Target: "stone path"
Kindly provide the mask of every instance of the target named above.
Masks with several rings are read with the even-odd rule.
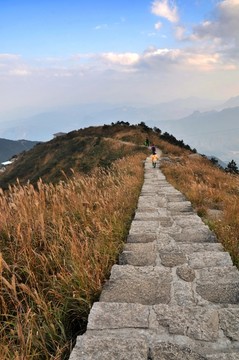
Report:
[[[69,360],[216,360],[239,360],[239,272],[232,264],[230,256],[217,241],[214,235],[193,210],[189,201],[168,183],[159,168],[153,169],[148,157],[145,164],[145,179],[135,216],[119,264],[113,266],[110,278],[103,290],[99,302],[94,303],[90,313],[86,334],[78,337],[76,345]]]

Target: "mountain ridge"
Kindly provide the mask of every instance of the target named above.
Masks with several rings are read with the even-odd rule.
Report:
[[[25,138],[35,140],[47,141],[51,139],[53,133],[61,131],[68,132],[88,126],[95,126],[120,121],[127,121],[132,124],[136,124],[142,121],[150,124],[159,120],[166,120],[177,119],[189,115],[196,110],[204,111],[218,107],[221,102],[214,100],[196,98],[195,96],[183,99],[176,99],[171,101],[163,102],[156,104],[121,104],[93,103],[67,106],[38,113],[31,116],[12,119],[4,126],[0,132],[1,137],[18,139],[19,138]]]

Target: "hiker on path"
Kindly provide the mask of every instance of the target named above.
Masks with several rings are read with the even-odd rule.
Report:
[[[159,158],[157,154],[155,153],[157,152],[154,153],[151,155],[152,165],[155,169],[156,168],[157,160],[158,162]]]
[[[154,144],[152,144],[151,148],[152,154],[156,154],[156,148]]]
[[[145,146],[149,147],[150,143],[148,138],[146,138],[145,143],[144,142]]]

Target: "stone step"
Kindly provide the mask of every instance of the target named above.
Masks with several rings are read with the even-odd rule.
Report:
[[[156,220],[160,221],[163,218],[168,218],[168,214],[166,208],[164,209],[165,208],[154,210],[156,209],[141,208],[140,210],[136,211],[136,213],[134,219],[135,220],[148,221],[154,219],[152,220]]]
[[[199,225],[192,227],[182,228],[181,232],[176,233],[172,231],[170,233],[170,229],[168,233],[173,237],[175,241],[179,242],[188,243],[211,242],[217,242],[217,240],[215,234],[211,231],[209,229],[206,225]]]
[[[130,243],[125,245],[122,253],[120,254],[119,259],[119,263],[120,265],[124,265],[129,264],[127,265],[142,266],[155,266],[156,264],[157,252],[156,242],[152,242],[148,243]]]
[[[224,251],[222,245],[218,243],[214,242],[208,242],[210,243],[204,242],[184,243],[175,241],[173,237],[175,235],[173,234],[169,234],[166,232],[161,230],[161,231],[156,234],[154,238],[157,244],[157,250],[159,253],[162,252],[181,251],[186,254],[191,254],[196,252],[209,251],[220,251],[220,252]],[[138,243],[140,242],[139,240]]]
[[[228,266],[232,266],[232,261],[230,256],[228,253],[221,251],[203,251],[205,252],[200,251],[192,253],[186,253],[180,246],[176,247],[177,246],[167,249],[169,250],[159,249],[159,257],[163,266],[170,267],[178,266],[184,264],[186,264],[193,269],[198,269],[208,267]]]
[[[100,301],[109,302],[123,302],[145,304],[149,304],[168,303],[170,300],[172,276],[171,269],[156,266],[156,267],[151,266],[137,267],[129,265],[119,266],[121,265],[113,265],[110,278],[104,287],[100,297]]]
[[[206,300],[214,303],[229,304],[239,304],[239,273],[236,267],[232,266],[224,266],[222,267],[210,267],[196,270],[196,278],[197,276],[196,285],[196,291],[202,298]]]
[[[90,313],[88,320],[87,330],[120,329],[132,328],[145,329],[149,329],[149,321],[150,311],[152,311],[152,306],[144,305],[136,303],[125,303],[103,302],[96,302],[93,306]]]
[[[195,306],[175,306],[163,304],[150,306],[146,305],[131,303],[118,303],[98,302],[93,305],[88,321],[87,330],[91,330],[133,329],[143,329],[148,330],[151,335],[154,330],[156,334],[160,333],[165,340],[168,336],[168,341],[172,341],[173,336],[178,335],[195,340],[210,342],[215,342],[220,341],[221,344],[227,344],[230,342],[236,342],[239,346],[239,309],[233,308],[222,308]]]
[[[194,243],[190,244],[186,243],[180,243],[179,246],[182,252],[189,254],[201,252],[215,252],[220,251],[220,252],[224,251],[223,246],[219,243]]]
[[[200,217],[195,213],[193,214],[186,214],[172,215],[172,217],[176,224],[183,228],[193,227],[195,225],[205,226],[205,225]]]
[[[159,220],[150,220],[146,221],[140,220],[133,220],[131,224],[131,229],[130,227],[129,235],[136,234],[154,234],[157,232],[159,225]]]
[[[226,353],[220,353],[208,355],[206,357],[207,360],[238,360],[239,358],[239,350],[238,352]]]
[[[168,204],[167,208],[171,213],[172,215],[177,214],[184,213],[188,213],[191,215],[195,214],[195,213],[192,207],[191,202],[187,201],[180,201],[174,202],[176,201],[170,201],[172,202],[168,202]]]
[[[143,337],[138,336],[137,338],[133,337],[106,334],[102,336],[96,335],[86,334],[82,336],[77,338],[76,344],[71,354],[70,359],[73,360],[129,360],[129,356],[133,360],[149,360],[149,349],[147,341],[148,340]]]
[[[139,233],[129,234],[127,238],[127,243],[144,243],[155,242],[157,239],[157,233],[155,232],[153,233],[142,233],[144,234]]]
[[[75,347],[72,352],[70,359],[73,360],[130,360],[128,359],[137,360],[238,360],[239,353],[238,348],[227,352],[225,351],[218,351],[211,349],[205,348],[198,343],[194,348],[187,345],[179,342],[179,344],[158,339],[155,343],[150,343],[150,340],[143,334],[131,332],[132,333],[118,333],[104,331],[102,334],[90,332],[78,338]],[[204,350],[210,350],[209,354]]]
[[[222,252],[208,251],[206,252],[199,252],[191,254],[188,255],[188,264],[191,268],[195,269],[199,269],[207,267],[231,266],[233,266],[232,261],[230,255],[226,252]]]

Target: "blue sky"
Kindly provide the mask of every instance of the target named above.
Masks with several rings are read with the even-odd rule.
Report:
[[[80,0],[0,0],[0,115],[20,108],[26,110],[33,109],[37,110],[58,106],[94,102],[125,103],[158,103],[184,97],[195,96],[216,99],[225,99],[239,94],[239,0],[123,0],[119,1],[99,0],[84,1]]]

